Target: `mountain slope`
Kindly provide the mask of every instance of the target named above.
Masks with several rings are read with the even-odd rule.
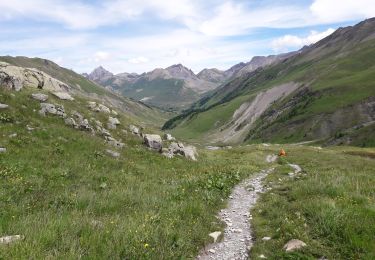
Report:
[[[113,107],[126,113],[140,121],[154,124],[154,122],[158,124],[168,116],[156,109],[148,107],[141,103],[134,101],[110,91],[80,75],[71,70],[61,67],[55,63],[45,59],[21,57],[1,56],[0,58],[0,62],[4,62],[22,68],[33,68],[64,83],[72,94],[99,101]]]
[[[350,143],[358,145],[374,145],[374,134],[363,135],[374,131],[375,111],[374,103],[375,89],[375,19],[369,19],[357,25],[339,29],[330,36],[311,46],[304,48],[296,54],[268,67],[260,68],[235,78],[210,96],[199,102],[199,106],[171,120],[165,124],[164,129],[174,128],[175,134],[191,138],[195,136],[214,142],[235,143],[250,141],[292,142],[322,139],[327,144]],[[286,84],[298,87],[270,102],[256,103],[269,91],[275,91],[281,88]],[[258,112],[251,109],[255,106],[265,105],[264,110]]]

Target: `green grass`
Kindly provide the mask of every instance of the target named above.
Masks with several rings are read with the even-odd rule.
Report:
[[[44,118],[38,115],[39,103],[29,98],[29,92],[25,90],[13,96],[7,91],[0,91],[0,102],[11,105],[9,109],[1,111],[0,133],[1,131],[0,147],[7,147],[7,152],[0,155],[0,236],[18,234],[24,235],[25,239],[8,246],[1,246],[0,259],[43,259],[47,258],[70,259],[82,258],[87,259],[170,259],[193,258],[204,244],[210,241],[208,236],[210,232],[223,229],[215,217],[216,212],[224,206],[225,200],[234,185],[242,179],[256,172],[264,166],[262,151],[241,149],[234,151],[200,152],[199,161],[193,162],[180,158],[169,160],[156,153],[147,150],[138,138],[122,132],[131,123],[138,123],[124,115],[120,115],[121,127],[112,134],[126,143],[126,147],[120,151],[121,159],[113,159],[106,154],[105,149],[115,149],[106,145],[101,138],[64,126],[62,119],[50,116]],[[94,117],[105,123],[106,116],[90,112],[83,105],[85,101],[78,98],[75,102],[64,102],[51,98],[48,102],[64,104],[67,114],[76,109],[88,118]],[[34,127],[35,131],[27,131],[26,124]],[[7,137],[16,132],[16,137]]]
[[[219,105],[202,113],[198,113],[193,115],[176,128],[171,131],[175,135],[185,139],[195,140],[204,138],[205,135],[209,134],[210,131],[218,129],[230,120],[235,110],[239,108],[243,102],[247,101],[252,98],[249,96],[242,96],[235,99],[230,102]]]
[[[305,147],[285,146],[288,156],[276,167],[276,171],[267,178],[268,185],[272,187],[271,191],[263,195],[253,211],[256,241],[252,251],[255,260],[262,253],[269,259],[316,259],[324,256],[330,259],[375,259],[375,194],[373,189],[375,182],[375,162],[369,155],[374,155],[374,149],[364,149],[345,147],[319,150],[315,148]],[[299,252],[287,253],[282,250],[283,245],[291,239],[299,239],[309,245]],[[292,169],[285,162],[298,163],[303,168],[303,173],[299,179],[289,177],[288,173]],[[271,241],[262,241],[261,238],[267,236],[273,237]],[[274,147],[270,152],[277,152],[278,147]]]

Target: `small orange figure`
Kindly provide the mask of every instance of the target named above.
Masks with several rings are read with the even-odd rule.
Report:
[[[281,149],[279,153],[280,158],[282,156],[286,156],[286,153],[284,149]]]

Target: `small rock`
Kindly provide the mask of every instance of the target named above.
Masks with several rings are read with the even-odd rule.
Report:
[[[65,92],[53,92],[52,94],[58,98],[62,100],[68,100],[73,101],[74,99],[69,93]]]
[[[28,131],[32,131],[36,129],[32,127],[28,125],[27,124],[26,128]]]
[[[0,153],[5,153],[7,151],[6,148],[0,147]]]
[[[107,127],[110,129],[116,129],[118,124],[119,125],[120,125],[120,121],[116,118],[112,117],[109,117]]]
[[[47,101],[48,97],[49,96],[41,93],[35,93],[31,95],[32,98],[41,102],[43,102]]]
[[[209,252],[209,253],[214,254],[215,254],[216,251],[214,249],[210,249]]]
[[[9,107],[7,104],[4,104],[0,103],[0,109],[5,109]]]
[[[126,145],[125,144],[118,141],[112,138],[111,140],[107,141],[108,144],[118,148],[122,148]]]
[[[185,157],[188,159],[195,161],[197,161],[196,157],[198,154],[196,148],[193,146],[186,146],[184,149]]]
[[[111,113],[115,116],[119,115],[118,114],[115,110],[111,110]]]
[[[167,133],[165,133],[164,136],[164,140],[171,141],[175,141],[176,140],[171,134]]]
[[[67,118],[64,120],[65,124],[69,126],[76,127],[77,125],[74,119],[70,117],[71,118]]]
[[[265,259],[266,259],[266,256],[262,254],[258,256],[260,257],[258,258]]]
[[[18,240],[24,239],[24,236],[20,235],[10,235],[12,236],[8,236],[0,237],[0,244],[8,244],[14,242]]]
[[[236,233],[241,233],[244,231],[241,229],[233,229],[233,232]]]
[[[296,250],[301,249],[301,248],[306,246],[306,244],[302,241],[297,239],[293,239],[291,240],[284,245],[283,249],[287,252],[295,251]]]
[[[7,137],[12,138],[17,137],[17,133],[12,133],[14,134],[11,134]]]
[[[271,237],[264,237],[263,236],[262,241],[267,241],[271,240]]]
[[[103,189],[107,188],[107,184],[103,182],[104,183],[101,183],[99,187],[102,189]]]
[[[116,158],[120,157],[120,153],[107,149],[106,151],[107,153],[108,154],[114,158]]]
[[[133,134],[138,135],[140,134],[140,132],[139,128],[133,125],[131,125],[130,124],[129,129]]]
[[[104,112],[102,113],[110,114],[111,112],[111,110],[106,106],[105,105],[99,104],[97,108],[98,108],[99,112]]]
[[[222,233],[223,232],[218,231],[214,232],[213,232],[208,235],[214,239],[214,242],[212,243],[216,243],[217,240]]]

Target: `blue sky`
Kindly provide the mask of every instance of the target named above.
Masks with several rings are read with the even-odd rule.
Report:
[[[375,0],[244,0],[110,0],[103,1],[93,0],[0,0],[0,55],[39,57],[50,59],[65,67],[73,69],[78,72],[88,72],[100,65],[115,73],[126,72],[146,72],[158,67],[163,68],[173,64],[181,63],[197,72],[206,67],[225,69],[239,62],[250,60],[253,56],[275,54],[298,49],[305,45],[311,44],[330,34],[338,27],[352,25],[364,19],[375,16]]]

